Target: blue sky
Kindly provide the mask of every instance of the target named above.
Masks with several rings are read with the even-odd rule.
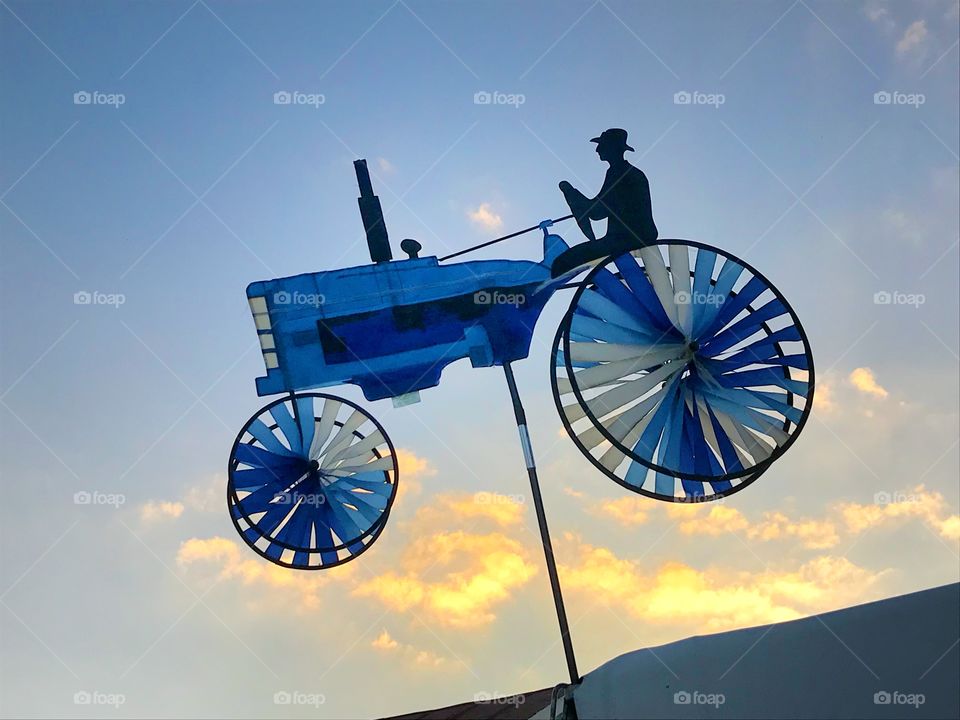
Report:
[[[591,194],[604,175],[588,140],[608,126],[625,127],[650,183],[660,235],[712,243],[746,259],[777,284],[803,320],[817,361],[820,396],[804,436],[764,479],[700,522],[620,488],[597,474],[562,435],[547,383],[549,344],[566,300],[552,300],[518,379],[527,404],[582,671],[627,650],[695,634],[806,614],[958,580],[958,36],[956,2],[619,3],[615,2],[109,3],[3,2],[0,133],[0,383],[3,463],[0,710],[8,716],[95,716],[98,707],[74,703],[76,691],[124,696],[123,714],[186,716],[375,716],[553,685],[564,673],[523,469],[500,373],[457,364],[412,408],[365,402],[406,455],[399,504],[376,547],[352,564],[322,576],[272,572],[240,543],[222,506],[226,458],[235,433],[261,404],[252,380],[263,373],[243,288],[251,281],[367,263],[351,162],[368,157],[394,243],[412,236],[438,256],[567,211],[556,184],[564,178]],[[531,234],[476,257],[539,258],[539,240]],[[78,491],[122,494],[120,507],[75,505]],[[320,707],[274,704],[276,691],[323,695]],[[280,91],[323,95],[322,105],[276,105]],[[721,105],[674,104],[683,91],[723,96]],[[523,96],[516,105],[474,104],[478,91]],[[73,303],[82,290],[123,297],[122,305]],[[79,92],[123,95],[123,104],[74,104]],[[900,93],[914,104],[875,104],[877,92]],[[424,568],[420,555],[449,551],[438,568]],[[883,292],[922,302],[876,304]]]

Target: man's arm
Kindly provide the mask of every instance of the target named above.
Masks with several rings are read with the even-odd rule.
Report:
[[[611,172],[608,170],[604,177],[604,181],[601,188],[596,197],[590,199],[586,199],[587,204],[586,208],[587,216],[592,220],[601,220],[609,217],[609,211],[603,202],[614,183],[611,179]]]
[[[566,201],[572,212],[579,227],[588,240],[595,240],[596,238],[590,223],[589,213],[594,201],[588,198],[566,181],[561,181],[559,185],[560,189],[564,195]]]

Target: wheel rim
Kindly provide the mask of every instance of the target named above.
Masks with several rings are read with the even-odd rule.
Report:
[[[718,249],[692,241],[670,240],[615,258],[607,258],[582,280],[554,340],[552,381],[554,397],[565,427],[583,453],[603,472],[626,487],[654,498],[676,501],[707,500],[728,495],[752,482],[794,443],[812,408],[814,373],[809,344],[797,317],[778,290],[747,263]]]
[[[384,525],[396,495],[398,471],[395,449],[380,424],[360,407],[344,399],[318,392],[279,399],[263,408],[248,421],[233,444],[228,469],[228,508],[235,527],[247,544],[264,557],[282,566],[315,569],[341,564],[359,555],[374,541]]]

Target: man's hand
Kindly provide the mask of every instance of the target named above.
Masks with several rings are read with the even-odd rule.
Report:
[[[587,214],[590,201],[581,192],[576,189],[567,181],[560,181],[559,187],[581,230],[588,240],[596,240]]]

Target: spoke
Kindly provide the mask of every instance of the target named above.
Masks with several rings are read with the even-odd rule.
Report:
[[[644,263],[644,267],[663,310],[672,325],[678,327],[678,316],[672,287],[667,269],[659,249],[654,246],[642,248],[639,252]]]
[[[692,300],[700,300],[692,304],[692,324],[691,337],[698,337],[703,323],[704,309],[707,305],[711,289],[711,281],[717,255],[709,250],[697,249],[694,275]]]
[[[686,246],[671,244],[668,250],[670,262],[670,270],[673,282],[673,298],[677,309],[678,327],[686,337],[690,337],[692,330],[692,324],[691,305],[694,299],[691,295],[689,255]],[[681,293],[687,298],[687,302],[678,302],[681,298]]]
[[[300,434],[299,429],[287,407],[286,402],[282,402],[275,405],[270,409],[270,413],[276,422],[287,442],[287,445],[294,454],[300,454],[301,448]]]
[[[593,362],[610,362],[643,357],[648,354],[667,348],[675,348],[682,351],[683,346],[669,343],[653,344],[635,344],[576,342],[570,342],[570,357],[572,362],[582,361]]]
[[[328,459],[328,463],[331,464],[338,462],[343,462],[354,458],[368,455],[372,450],[380,445],[385,443],[385,438],[381,432],[378,430],[354,444],[344,448]]]
[[[325,467],[328,461],[330,456],[334,455],[340,450],[349,445],[355,438],[354,433],[367,419],[366,414],[355,408],[344,424],[340,428],[327,447],[320,453],[325,457],[320,467]]]
[[[578,313],[581,309],[606,323],[628,329],[645,336],[650,334],[649,329],[642,324],[640,319],[635,317],[595,289],[587,289],[582,294],[578,308]]]
[[[666,364],[639,379],[629,381],[597,395],[586,401],[586,405],[597,418],[602,417],[634,400],[647,394],[658,384],[666,380],[679,369]]]
[[[631,344],[655,342],[659,339],[651,333],[634,330],[581,313],[578,310],[571,319],[571,338],[575,335],[598,341]]]
[[[270,452],[278,455],[289,456],[295,455],[292,451],[283,445],[280,441],[260,419],[256,419],[248,425],[247,432],[253,437]]]
[[[318,459],[322,448],[329,437],[342,404],[341,402],[325,398],[320,420],[315,425],[315,430],[311,444],[309,453],[310,459]]]
[[[680,358],[685,352],[684,347],[673,345],[654,350],[636,358],[613,362],[582,370],[575,374],[575,382],[581,390],[622,382],[628,377],[643,371],[651,371],[670,361]]]
[[[340,476],[345,476],[357,473],[364,473],[376,470],[393,470],[394,466],[394,460],[392,456],[387,456],[366,464],[347,466],[340,466],[329,471],[329,474]]]

